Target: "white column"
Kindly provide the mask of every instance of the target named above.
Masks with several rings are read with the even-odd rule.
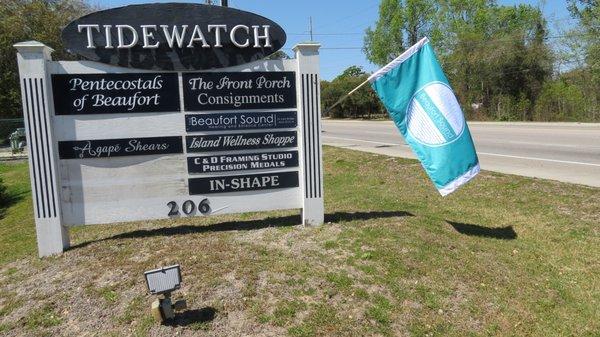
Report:
[[[324,221],[323,176],[321,129],[320,81],[319,72],[319,51],[320,44],[312,43],[302,43],[294,46],[295,56],[298,64],[297,77],[298,99],[300,138],[300,166],[303,203],[302,220],[304,225],[309,226],[321,225]]]
[[[51,59],[52,48],[36,41],[29,41],[15,44],[17,51],[23,109],[23,115],[25,123],[28,152],[29,169],[39,256],[42,257],[63,252],[69,245],[69,235],[68,230],[62,223],[59,194],[60,182],[57,170],[58,163],[57,144],[55,140],[51,121],[53,117],[53,102],[50,76],[47,71],[47,64]]]

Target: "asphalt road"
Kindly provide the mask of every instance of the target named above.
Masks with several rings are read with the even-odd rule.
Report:
[[[469,127],[473,136],[482,169],[499,172],[561,181],[600,187],[600,124],[558,123],[523,123],[469,122]],[[400,157],[415,158],[410,148],[406,144],[392,122],[384,121],[355,121],[323,120],[323,144]]]

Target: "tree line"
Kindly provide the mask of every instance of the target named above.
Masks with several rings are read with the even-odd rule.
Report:
[[[600,122],[600,3],[596,0],[566,0],[571,20],[575,21],[570,29],[550,34],[548,21],[539,8],[529,5],[503,6],[492,0],[381,0],[378,21],[364,33],[364,52],[368,60],[381,67],[386,64],[424,36],[428,36],[468,118],[482,120],[591,121]],[[94,10],[85,0],[3,0],[0,9],[0,118],[20,118],[22,114],[16,54],[13,44],[28,40],[41,41],[53,48],[55,59],[70,60],[75,58],[63,49],[59,31],[70,21]],[[367,84],[337,107],[327,112],[328,117],[381,118],[387,113]],[[325,109],[366,79],[370,75],[354,65],[331,81],[322,81],[322,105]]]
[[[334,105],[339,99],[364,82],[370,76],[360,66],[351,66],[341,74],[331,81],[321,81],[321,102],[323,113],[326,117],[341,118],[365,118],[369,119],[388,118],[385,109],[376,95],[369,85],[365,85],[335,107]],[[333,110],[328,108],[333,107]]]
[[[385,65],[423,37],[428,36],[468,119],[511,121],[567,121],[600,122],[600,3],[596,0],[568,0],[567,5],[574,28],[549,35],[549,25],[540,8],[529,5],[503,6],[492,0],[382,0],[379,9],[379,17],[374,26],[367,29],[364,40],[364,52],[369,61],[380,66]],[[327,113],[332,117],[359,117],[380,116],[383,110],[381,106],[370,101],[370,88],[363,88],[346,102]],[[332,81],[322,83],[323,106],[327,107],[369,76],[355,67],[351,67]]]

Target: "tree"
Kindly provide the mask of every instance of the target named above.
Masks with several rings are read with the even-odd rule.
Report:
[[[346,78],[359,77],[367,74],[363,70],[360,66],[354,66],[349,67],[342,72],[343,73],[337,77],[340,78]]]
[[[290,56],[285,53],[284,51],[279,50],[274,53],[268,56],[266,59],[271,60],[276,60],[283,59],[281,60],[290,59]]]
[[[0,117],[18,117],[22,116],[21,107],[20,90],[18,78],[18,71],[16,59],[16,51],[13,46],[17,42],[32,40],[43,42],[55,50],[54,56],[60,59],[74,59],[63,48],[60,36],[61,29],[69,22],[90,11],[90,7],[82,0],[3,0],[0,10]]]
[[[8,198],[6,186],[5,186],[3,181],[1,177],[0,178],[0,204],[5,205],[8,201],[9,198]],[[2,211],[0,207],[0,212]],[[4,207],[3,205],[2,207]],[[1,216],[1,212],[0,214]]]
[[[585,108],[586,100],[582,91],[579,86],[569,82],[568,77],[564,77],[557,80],[547,81],[544,86],[536,103],[535,108],[535,119],[541,121],[586,121],[587,119],[583,113]]]
[[[367,28],[364,47],[367,58],[374,63],[383,65],[424,36],[429,36],[445,71],[468,117],[483,119],[532,119],[534,103],[546,81],[552,73],[552,53],[545,41],[547,33],[545,20],[539,8],[527,5],[511,6],[499,6],[493,0],[442,0],[434,2],[426,0],[385,0],[381,3],[379,17],[374,29]],[[471,106],[480,107],[474,110]]]
[[[568,6],[571,16],[579,20],[579,25],[573,30],[576,32],[578,45],[583,49],[583,56],[585,61],[579,82],[582,89],[588,98],[589,102],[586,109],[591,120],[595,121],[600,119],[600,24],[600,2],[597,0],[568,0]]]
[[[342,71],[344,72],[330,82],[326,81],[321,81],[321,96],[323,109],[328,113],[327,117],[346,118],[350,117],[354,118],[361,117],[372,118],[373,114],[380,115],[385,113],[384,109],[373,90],[367,86],[362,87],[329,112],[327,109],[332,106],[343,96],[365,81],[369,75],[360,67],[356,66],[352,66]]]
[[[437,6],[435,1],[429,0],[383,0],[380,5],[379,10],[379,18],[376,23],[374,29],[367,28],[364,43],[364,51],[368,59],[373,63],[383,66],[399,55],[407,48],[414,44],[421,38],[427,35],[432,31],[432,21],[435,15]]]
[[[568,9],[573,17],[579,19],[581,27],[583,28],[582,40],[586,48],[586,60],[588,65],[595,74],[596,75],[600,75],[600,2],[597,0],[568,0]]]

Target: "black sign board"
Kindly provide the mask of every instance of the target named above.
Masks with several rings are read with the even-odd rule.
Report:
[[[188,157],[188,173],[204,173],[219,172],[238,171],[281,168],[298,167],[298,151],[287,151],[285,152],[274,152],[252,153],[235,154]]]
[[[100,114],[121,113],[164,112],[180,112],[180,106],[177,73],[128,73],[124,74],[58,74],[52,75],[53,92],[56,115]]]
[[[147,155],[174,154],[183,153],[182,141],[182,137],[151,137],[149,138],[136,138],[114,139],[95,140],[61,141],[58,142],[59,152],[59,159],[65,159],[101,158],[126,156]]]
[[[186,141],[187,152],[192,153],[218,151],[241,150],[255,149],[282,148],[297,147],[297,135],[296,131],[288,131],[286,132],[274,132],[252,133],[223,134],[209,135],[187,136]]]
[[[277,173],[268,173],[248,175],[240,175],[216,177],[196,178],[189,179],[189,191],[190,195],[203,195],[217,193],[236,192],[275,189],[299,187],[298,172],[279,172]]]
[[[297,111],[276,111],[272,112],[227,113],[195,114],[186,115],[186,132],[218,131],[229,130],[262,129],[272,129],[295,128],[297,125]]]
[[[296,108],[295,72],[211,72],[209,73],[183,73],[183,80],[185,111],[191,111],[262,109]]]
[[[154,70],[199,70],[228,67],[263,59],[283,47],[286,41],[286,34],[278,24],[264,17],[248,12],[226,7],[187,3],[151,3],[109,9],[92,13],[73,21],[62,30],[62,38],[67,50],[90,60],[125,67]]]

